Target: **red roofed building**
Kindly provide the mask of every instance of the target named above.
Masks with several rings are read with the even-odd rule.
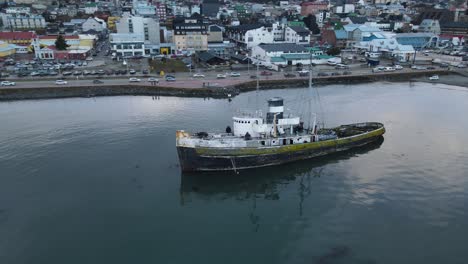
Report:
[[[320,11],[324,10],[328,10],[329,9],[328,5],[330,4],[326,1],[322,1],[324,2],[305,2],[301,3],[301,16],[307,16],[311,14],[315,15],[316,14]]]
[[[6,42],[10,44],[13,44],[25,46],[29,46],[32,42],[32,41],[36,36],[35,32],[0,32],[0,40]]]

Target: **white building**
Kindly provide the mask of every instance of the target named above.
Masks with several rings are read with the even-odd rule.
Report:
[[[423,32],[427,32],[436,34],[440,34],[441,32],[441,30],[440,25],[438,20],[430,19],[424,19],[419,26],[419,27],[418,31]]]
[[[331,15],[329,11],[325,10],[320,10],[316,15],[316,21],[319,26],[323,26],[324,23],[330,16]]]
[[[137,0],[133,0],[133,13],[134,15],[145,16],[154,16],[157,12],[156,13],[156,8],[155,6],[150,4],[146,1]]]
[[[117,33],[123,33],[132,34],[130,33],[140,34],[144,36],[144,41],[146,45],[160,45],[160,23],[154,18],[150,17],[134,16],[128,13],[124,13],[123,17],[119,20],[116,24]]]
[[[311,55],[308,49],[303,46],[297,44],[289,43],[283,43],[279,44],[261,44],[256,46],[252,48],[251,58],[254,63],[262,65],[280,65],[278,64],[287,65],[295,65],[299,63],[306,64],[310,64],[311,59]]]
[[[41,15],[11,14],[7,14],[3,13],[1,14],[2,18],[2,21],[5,27],[14,30],[37,29],[41,29],[46,28],[46,23],[44,17]]]
[[[90,2],[85,4],[85,9],[84,7],[85,14],[93,14],[98,11],[98,7],[96,3],[92,3]]]
[[[106,29],[107,27],[106,23],[104,20],[94,17],[95,18],[89,17],[82,25],[82,29],[85,33],[86,32],[90,30],[94,30],[98,32],[100,32]]]
[[[110,41],[113,52],[119,57],[123,57],[140,56],[145,54],[144,35],[132,33],[128,34],[122,33],[114,33],[109,35]]]
[[[335,13],[338,14],[345,14],[354,13],[355,11],[355,6],[352,4],[343,4],[345,5],[336,6],[335,9]]]
[[[375,53],[379,53],[388,58],[392,58],[400,62],[405,62],[409,61],[413,58],[415,51],[412,45],[405,45],[399,44],[397,40],[393,38],[389,39],[376,39],[369,41],[365,41],[355,45],[355,49],[356,48],[370,52]]]
[[[309,44],[310,42],[310,36],[311,32],[307,29],[303,27],[299,26],[288,26],[287,28],[286,26],[285,37],[285,42],[288,43],[305,44]]]

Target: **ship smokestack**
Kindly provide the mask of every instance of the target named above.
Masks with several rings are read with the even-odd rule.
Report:
[[[272,124],[274,119],[274,115],[276,114],[276,122],[278,122],[278,119],[283,119],[284,106],[283,105],[283,98],[278,97],[274,97],[268,100],[268,107],[269,107],[267,115],[267,122],[268,124]]]

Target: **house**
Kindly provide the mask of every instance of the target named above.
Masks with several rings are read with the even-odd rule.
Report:
[[[438,20],[430,19],[424,19],[419,26],[418,32],[427,32],[436,34],[440,34],[441,32],[441,30],[440,25]]]
[[[201,62],[212,65],[220,64],[225,62],[226,61],[222,58],[211,52],[207,51],[199,51],[201,52],[197,52],[197,57],[199,62]]]
[[[143,34],[129,33],[112,33],[109,37],[111,45],[113,51],[117,57],[126,57],[141,56],[145,54],[145,46],[144,42],[145,38]]]
[[[208,43],[218,43],[223,42],[223,30],[220,26],[216,25],[210,25],[208,28]]]
[[[57,39],[57,36],[53,35],[48,35],[44,36],[40,36],[38,37],[38,41],[41,46],[53,47],[54,46]],[[80,45],[80,41],[79,36],[71,35],[73,36],[63,36],[67,44],[69,49],[78,49]]]
[[[82,28],[84,32],[89,32],[87,31],[93,30],[97,32],[101,32],[105,30],[107,27],[106,22],[103,20],[96,17],[90,17],[82,24]]]
[[[365,22],[369,22],[368,21],[367,17],[351,16],[350,16],[343,19],[342,20],[343,23],[352,24],[357,24],[361,25],[367,23]]]
[[[152,16],[156,15],[156,8],[154,5],[150,4],[146,1],[134,0],[133,3],[133,14],[139,16]]]
[[[192,15],[190,18],[179,18],[173,21],[174,37],[174,43],[176,48],[179,53],[186,53],[191,54],[197,51],[206,51],[208,48],[208,25],[201,16]]]
[[[317,2],[305,2],[301,3],[301,10],[300,12],[301,16],[315,15],[316,14],[320,11],[329,9],[329,3],[326,1],[321,1]]]
[[[98,11],[98,7],[96,3],[92,2],[87,2],[89,3],[86,3],[84,8],[85,14],[89,14],[87,15],[93,14]]]
[[[335,12],[333,13],[338,14],[346,14],[353,13],[355,12],[355,8],[354,4],[342,4],[344,5],[339,5],[334,7]]]
[[[293,26],[288,26],[287,28],[286,26],[285,37],[285,42],[290,43],[305,44],[309,44],[310,42],[310,36],[311,32],[307,29],[305,27]]]
[[[329,30],[322,30],[321,37],[322,35],[322,41],[327,44],[333,46],[338,47],[342,49],[346,48],[346,44],[348,39],[347,36],[347,32],[344,30],[333,30],[327,29]]]
[[[248,24],[230,27],[226,29],[226,33],[228,37],[233,41],[239,45],[247,48],[251,48],[260,44],[261,43],[274,43],[285,42],[285,33],[287,26],[277,22],[272,24],[267,25],[257,24]],[[303,39],[303,37],[296,37],[300,35],[304,35],[304,32],[302,30],[299,34],[293,30],[289,33],[294,35],[296,40],[298,41]],[[293,37],[290,34],[290,39]],[[296,29],[299,30],[299,27]]]

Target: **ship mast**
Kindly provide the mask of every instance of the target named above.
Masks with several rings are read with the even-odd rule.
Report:
[[[312,92],[312,53],[310,53],[309,73],[309,83],[308,90],[310,97],[308,101],[308,105],[309,125],[309,129],[312,129],[312,131],[316,128],[312,127],[312,112],[311,101],[313,97]],[[315,124],[314,125],[315,127]]]

